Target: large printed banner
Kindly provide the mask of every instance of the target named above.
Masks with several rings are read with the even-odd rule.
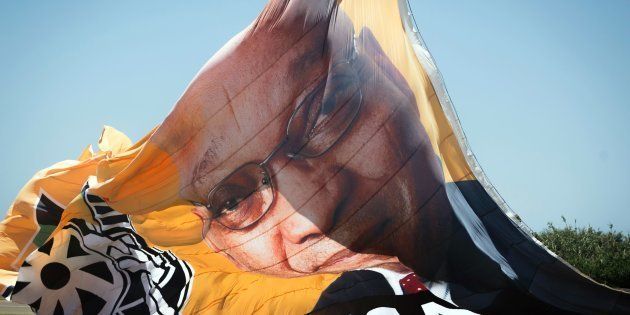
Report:
[[[106,126],[95,153],[88,147],[78,159],[61,162],[37,173],[19,193],[0,227],[0,288],[4,296],[44,314],[212,314],[364,314],[376,312],[422,314],[427,302],[443,310],[464,309],[483,314],[630,314],[630,295],[592,281],[541,245],[505,203],[484,176],[466,142],[436,66],[420,38],[405,0],[272,0],[254,22],[225,45],[200,70],[164,122],[135,144],[117,130]]]

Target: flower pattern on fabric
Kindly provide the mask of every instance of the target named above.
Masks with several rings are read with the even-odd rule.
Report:
[[[193,270],[189,264],[179,259],[170,252],[149,247],[142,237],[135,232],[127,216],[112,209],[99,197],[89,193],[89,186],[87,183],[81,193],[93,217],[95,225],[82,219],[73,219],[57,233],[26,259],[19,271],[18,279],[13,289],[11,300],[29,305],[40,314],[176,314],[182,309],[188,299],[192,282]]]

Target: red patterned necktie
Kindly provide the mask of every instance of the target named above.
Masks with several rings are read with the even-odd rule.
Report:
[[[403,292],[403,294],[407,295],[408,294],[414,294],[419,292],[428,290],[421,281],[419,277],[414,273],[411,273],[400,280],[399,282]]]

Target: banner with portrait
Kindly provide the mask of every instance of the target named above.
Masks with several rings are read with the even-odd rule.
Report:
[[[490,184],[471,153],[437,67],[420,36],[406,1],[348,0],[339,1],[271,0],[252,24],[229,41],[200,70],[164,121],[134,145],[121,133],[109,127],[103,132],[98,153],[87,150],[76,160],[66,161],[38,173],[21,191],[0,228],[0,277],[5,296],[43,313],[191,313],[337,314],[369,312],[379,308],[405,313],[421,313],[428,302],[446,309],[464,309],[485,314],[578,313],[630,313],[629,294],[594,282],[541,245]]]

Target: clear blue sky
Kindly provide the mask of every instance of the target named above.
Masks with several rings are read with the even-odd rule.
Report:
[[[441,70],[472,147],[488,176],[513,209],[535,230],[543,229],[549,221],[559,223],[561,214],[581,224],[604,228],[611,222],[620,230],[630,232],[630,4],[628,0],[530,0],[526,1],[410,0],[420,29]],[[248,0],[212,1],[179,2],[153,1],[56,1],[52,2],[0,1],[0,143],[3,153],[0,169],[0,212],[6,211],[21,186],[38,170],[63,159],[75,158],[86,144],[96,142],[103,124],[113,125],[136,140],[164,118],[196,72],[218,48],[253,19],[265,2]]]

